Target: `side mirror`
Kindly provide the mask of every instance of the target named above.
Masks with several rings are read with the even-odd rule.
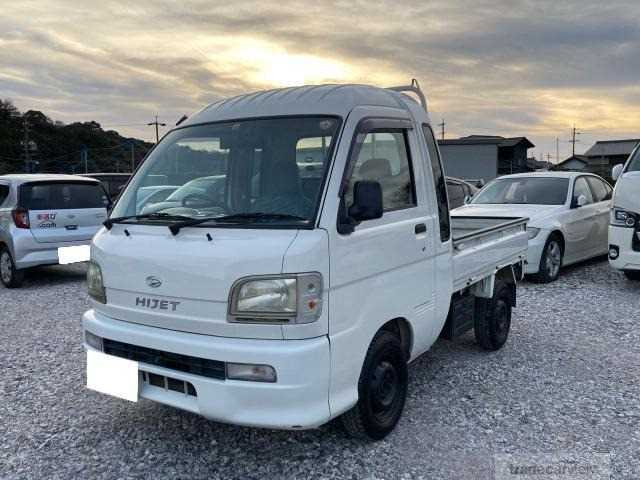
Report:
[[[612,172],[612,180],[617,181],[621,175],[623,170],[624,166],[623,164],[618,164],[613,167]]]
[[[382,188],[379,182],[373,181],[359,181],[354,184],[353,196],[354,202],[349,208],[348,213],[350,217],[357,221],[363,221],[381,218],[383,214],[383,201]]]
[[[468,195],[466,195],[464,199],[464,204],[469,204],[471,202],[472,198],[472,196]]]
[[[575,208],[579,208],[584,206],[587,205],[588,202],[586,196],[583,194],[582,194],[578,196],[579,197],[575,200],[574,207]]]

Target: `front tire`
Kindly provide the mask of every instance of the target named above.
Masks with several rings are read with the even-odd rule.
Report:
[[[356,405],[341,417],[342,424],[349,435],[356,438],[370,440],[380,440],[387,436],[395,427],[402,414],[406,400],[408,381],[408,373],[407,360],[399,338],[392,333],[384,330],[377,333],[368,350],[361,373],[358,388],[359,399]]]
[[[16,268],[14,261],[7,247],[2,247],[0,250],[0,281],[8,288],[18,288],[22,285],[24,277],[24,272]]]
[[[551,235],[548,239],[543,250],[539,267],[539,272],[532,277],[540,283],[550,283],[556,280],[559,276],[563,261],[563,249],[560,240],[557,235]]]
[[[512,293],[510,285],[501,281],[497,281],[494,288],[494,294],[488,305],[486,312],[481,309],[476,314],[474,331],[477,342],[483,349],[493,351],[500,349],[507,341],[510,329],[512,313]]]
[[[626,277],[630,280],[635,281],[640,281],[640,271],[634,270],[625,270],[624,273]]]

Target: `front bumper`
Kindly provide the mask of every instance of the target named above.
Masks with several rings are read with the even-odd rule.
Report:
[[[217,421],[249,426],[285,429],[314,428],[327,422],[330,418],[328,393],[329,389],[330,355],[329,343],[326,336],[303,340],[261,340],[218,337],[180,332],[135,324],[113,319],[90,309],[83,317],[83,328],[100,337],[163,351],[227,362],[264,364],[273,366],[277,373],[277,383],[265,383],[231,380],[219,380],[143,363],[139,363],[139,370],[192,383],[198,395],[191,396],[144,383],[140,384],[140,397],[196,413]]]
[[[639,234],[634,230],[636,229],[616,226],[609,226],[609,245],[617,247],[619,251],[618,257],[614,259],[609,258],[610,265],[614,268],[620,270],[640,270],[640,251],[633,250],[634,236]]]
[[[59,247],[90,245],[91,238],[83,241],[50,243],[45,243],[37,242],[29,230],[25,230],[25,232],[17,235],[14,235],[12,239],[13,243],[13,253],[17,269],[28,268],[43,265],[54,265],[59,263],[58,252]]]

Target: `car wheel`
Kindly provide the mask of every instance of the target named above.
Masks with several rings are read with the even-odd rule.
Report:
[[[640,281],[640,271],[635,270],[637,271],[626,270],[624,273],[625,275],[629,280]]]
[[[9,251],[5,246],[0,249],[0,281],[8,288],[17,288],[21,286],[24,278],[24,272],[17,269]]]
[[[476,315],[474,329],[475,337],[477,342],[483,349],[490,350],[499,350],[507,341],[510,329],[512,312],[512,295],[511,286],[504,282],[496,282],[492,299],[488,300],[489,304],[485,312],[480,311]],[[480,299],[477,301],[488,301]]]
[[[366,356],[358,385],[359,398],[357,404],[350,410],[341,416],[341,421],[346,431],[350,436],[361,439],[374,440],[379,440],[385,437],[393,430],[400,418],[404,408],[407,393],[408,377],[407,359],[401,345],[400,339],[392,333],[387,331],[380,331],[375,336],[370,346]]]
[[[549,237],[546,243],[540,260],[539,271],[534,277],[534,279],[542,283],[549,283],[555,281],[559,276],[563,260],[563,251],[561,243],[558,237],[554,235]]]

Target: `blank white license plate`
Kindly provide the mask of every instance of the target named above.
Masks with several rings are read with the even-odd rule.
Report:
[[[60,247],[58,249],[58,256],[59,264],[63,265],[82,262],[86,262],[90,260],[90,245],[80,245],[82,246]]]
[[[137,402],[139,390],[139,383],[138,362],[108,355],[98,351],[87,350],[87,388],[106,394],[127,400]]]

